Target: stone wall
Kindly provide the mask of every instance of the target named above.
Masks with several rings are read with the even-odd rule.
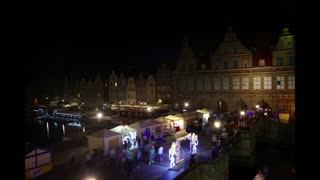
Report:
[[[185,171],[181,174],[174,179],[176,180],[201,180],[205,179],[220,180],[226,180],[228,179],[229,167],[229,156],[228,154],[224,154],[212,162],[199,162],[197,163],[193,166]]]

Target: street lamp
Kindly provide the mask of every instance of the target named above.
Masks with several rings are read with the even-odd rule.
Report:
[[[185,102],[184,106],[185,104],[185,107],[187,107],[189,106],[189,103]]]
[[[220,121],[216,121],[215,120],[214,125],[216,128],[220,128],[221,124],[221,122]]]
[[[97,118],[100,120],[102,117],[102,113],[97,113]]]

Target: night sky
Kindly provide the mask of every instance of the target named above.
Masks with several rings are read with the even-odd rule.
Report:
[[[32,28],[29,45],[31,60],[26,63],[25,68],[27,76],[26,87],[45,87],[51,79],[59,82],[71,74],[76,80],[80,77],[94,77],[95,72],[100,72],[105,80],[111,70],[119,70],[153,71],[161,63],[175,64],[179,53],[183,37],[187,35],[196,54],[201,59],[208,59],[211,51],[222,41],[228,25],[232,25],[233,29],[244,43],[254,42],[259,33],[269,32],[277,36],[285,23],[290,25],[291,30],[295,31],[295,1],[283,1],[249,2],[238,2],[232,6],[228,6],[229,1],[225,4],[202,6],[200,10],[196,5],[193,9],[181,7],[177,9],[172,8],[168,11],[160,8],[154,14],[154,9],[139,11],[134,9],[130,11],[107,11],[97,15],[94,10],[84,11],[78,17],[75,12],[68,16],[58,16],[54,15],[43,17],[35,14],[36,19],[29,23]]]

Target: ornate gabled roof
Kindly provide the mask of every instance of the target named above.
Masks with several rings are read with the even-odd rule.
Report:
[[[284,24],[284,27],[280,36],[281,37],[285,36],[289,36],[292,35],[289,30],[287,23],[285,26]]]
[[[196,63],[196,58],[193,52],[191,47],[190,47],[188,38],[185,36],[183,40],[183,46],[181,50],[180,56],[178,62],[178,63],[185,62],[190,62],[190,61],[194,63]]]

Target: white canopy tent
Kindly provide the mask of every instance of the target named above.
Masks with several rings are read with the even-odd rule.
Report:
[[[124,143],[124,139],[125,141],[128,137],[130,141],[133,142],[133,141],[136,137],[137,133],[137,130],[128,126],[129,125],[119,125],[114,128],[110,129],[110,131],[117,132],[117,133],[121,133],[122,135],[122,143]]]
[[[176,131],[178,127],[178,129],[184,129],[184,127],[185,129],[184,122],[183,118],[178,116],[172,115],[167,115],[169,116],[161,117],[160,117],[156,119],[155,120],[164,124],[166,132],[168,130],[172,132],[172,131]]]
[[[177,114],[174,116],[181,117],[184,121],[184,127],[185,127],[189,124],[194,120],[197,120],[198,118],[198,113],[197,113],[193,111],[194,112],[186,112]]]
[[[210,110],[206,109],[200,109],[195,112],[199,113],[200,119],[201,117],[204,123],[208,123],[208,118],[210,117],[210,113],[212,113]]]
[[[105,156],[109,154],[115,150],[116,148],[120,147],[121,143],[121,133],[116,132],[108,130],[109,129],[103,129],[89,135],[87,135],[88,141],[88,148],[90,152],[94,150],[103,150]]]
[[[139,121],[129,125],[130,128],[136,129],[139,134],[139,135],[143,133],[143,134],[147,132],[154,133],[156,139],[159,135],[160,135],[164,133],[164,130],[163,123],[160,122],[156,120],[152,119],[147,119],[149,120]]]

